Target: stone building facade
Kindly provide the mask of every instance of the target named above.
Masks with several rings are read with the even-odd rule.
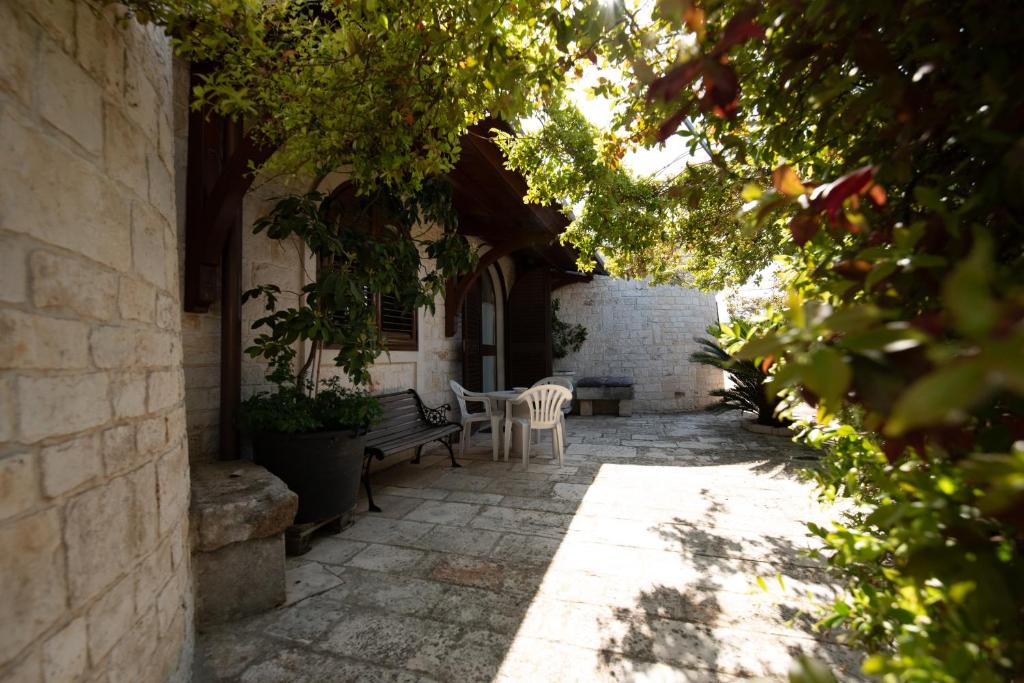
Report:
[[[115,12],[68,0],[6,0],[0,8],[0,342],[0,680],[21,682],[89,680],[140,681],[187,679],[193,630],[187,519],[189,488],[181,347],[176,218],[174,118],[171,99],[174,71],[168,39],[133,22],[115,24]]]
[[[221,352],[220,305],[203,314],[181,312],[188,130],[188,67],[172,59],[169,41],[158,31],[83,0],[4,0],[0,12],[0,246],[0,682],[94,680],[142,682],[189,679],[194,630],[189,528],[189,462],[217,459]],[[638,379],[637,409],[663,411],[695,407],[708,378],[686,363],[690,337],[714,317],[712,299],[683,290],[641,290],[640,285],[599,279],[558,289],[564,319],[588,325],[592,338],[578,357],[565,360],[581,373],[632,372]],[[430,405],[451,401],[447,380],[462,376],[462,339],[438,297],[436,312],[418,311],[418,348],[383,357],[372,371],[374,392],[415,387]],[[260,184],[244,201],[242,288],[272,282],[297,292],[310,275],[309,256],[298,243],[280,243],[252,235],[249,226],[267,211],[282,187]],[[496,377],[504,385],[505,301],[518,276],[512,259],[503,255],[483,275],[496,293]],[[243,357],[242,396],[264,387],[265,365]],[[243,349],[251,342],[258,306],[243,306]],[[486,254],[491,245],[471,235],[470,242]]]
[[[720,370],[689,362],[689,355],[697,349],[694,336],[705,336],[705,327],[718,320],[717,302],[712,294],[676,286],[649,287],[645,281],[630,281],[596,275],[592,282],[569,285],[556,291],[553,296],[560,301],[559,318],[568,324],[583,324],[588,330],[588,339],[579,351],[555,362],[555,369],[573,370],[577,376],[630,375],[635,380],[633,409],[639,412],[665,413],[699,409],[712,402],[709,391],[723,387],[723,376]]]

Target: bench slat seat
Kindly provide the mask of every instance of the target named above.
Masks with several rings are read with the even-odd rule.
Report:
[[[419,464],[423,446],[434,441],[442,443],[448,450],[453,468],[461,466],[455,461],[452,445],[454,438],[463,428],[459,425],[447,420],[446,415],[450,407],[446,405],[436,408],[427,408],[414,389],[377,396],[383,412],[382,420],[369,431],[366,438],[363,480],[369,503],[370,511],[379,512],[380,508],[374,505],[369,477],[372,458],[382,459],[386,456],[416,448],[416,454],[412,462]]]

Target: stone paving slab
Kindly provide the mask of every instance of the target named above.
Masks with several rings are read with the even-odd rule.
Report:
[[[525,683],[582,681],[733,681],[756,677],[783,681],[793,654],[810,653],[833,664],[841,680],[857,679],[858,656],[812,629],[816,602],[833,600],[836,590],[824,568],[801,552],[809,546],[804,521],[827,522],[836,512],[821,508],[798,475],[808,453],[783,438],[748,433],[729,416],[690,415],[572,418],[567,423],[568,454],[561,468],[544,448],[533,450],[528,469],[517,460],[495,462],[484,445],[470,450],[459,469],[449,469],[446,457],[426,453],[420,465],[402,464],[374,475],[382,514],[364,514],[340,535],[318,538],[310,554],[287,561],[288,603],[284,607],[202,633],[197,644],[196,680],[259,683],[282,681],[493,681]]]

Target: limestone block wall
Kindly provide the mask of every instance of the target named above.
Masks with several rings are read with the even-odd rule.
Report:
[[[155,31],[132,22],[115,24],[114,12],[71,0],[5,0],[0,7],[0,283],[0,681],[158,681],[188,678],[192,635],[191,584],[187,547],[188,470],[185,435],[175,212],[174,120],[170,100],[173,67],[168,40]]]
[[[713,401],[707,393],[722,386],[724,380],[720,371],[690,362],[688,357],[696,348],[692,337],[702,336],[707,325],[718,320],[717,304],[713,295],[690,289],[672,286],[649,287],[646,282],[595,276],[591,282],[571,285],[556,290],[551,297],[561,300],[560,319],[567,323],[582,324],[588,328],[588,338],[581,350],[555,362],[555,369],[575,370],[577,377],[592,375],[632,375],[635,382],[634,410],[642,412],[672,412],[698,409]]]

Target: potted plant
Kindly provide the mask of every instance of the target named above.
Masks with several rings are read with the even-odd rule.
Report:
[[[706,408],[709,412],[718,413],[730,411],[752,412],[756,415],[754,422],[768,433],[786,434],[792,421],[777,414],[782,398],[768,393],[765,383],[769,375],[754,361],[735,358],[730,351],[748,341],[754,334],[753,327],[744,320],[738,319],[726,324],[718,323],[708,326],[707,331],[711,338],[694,338],[701,349],[690,356],[690,361],[722,369],[729,377],[731,386],[710,392],[720,400]]]
[[[243,402],[243,421],[252,435],[254,461],[274,473],[300,498],[295,523],[302,524],[335,518],[351,510],[356,504],[366,430],[380,416],[380,405],[365,391],[341,387],[338,377],[321,381],[320,387],[285,384],[278,386],[275,392],[258,392]]]
[[[370,380],[369,368],[386,347],[378,331],[372,294],[389,295],[407,310],[430,307],[448,279],[472,269],[475,256],[457,234],[449,187],[443,181],[429,181],[413,194],[399,195],[385,187],[361,193],[348,184],[328,195],[318,192],[282,197],[268,215],[255,223],[254,232],[279,240],[300,239],[315,257],[316,271],[300,292],[284,292],[275,284],[262,284],[244,293],[243,302],[262,299],[267,313],[251,326],[262,331],[245,353],[268,362],[266,379],[275,389],[254,394],[241,403],[242,426],[252,437],[254,460],[282,479],[300,497],[296,524],[332,519],[352,509],[357,499],[366,430],[380,417],[380,405],[365,389]],[[331,352],[349,387],[337,376],[321,379],[323,354]],[[432,240],[413,235],[413,225],[438,225],[441,234]],[[297,344],[302,343],[304,355],[300,360]],[[281,306],[286,296],[290,305]]]
[[[552,349],[552,355],[555,360],[560,360],[564,358],[571,352],[578,352],[587,338],[588,332],[587,328],[580,324],[571,324],[563,321],[557,316],[560,309],[560,299],[553,299],[551,305]],[[575,374],[573,370],[559,369],[555,374],[571,376]]]

